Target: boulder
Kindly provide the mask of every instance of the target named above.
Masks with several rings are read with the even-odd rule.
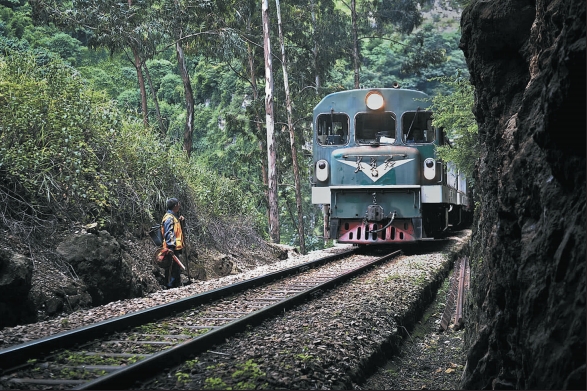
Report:
[[[5,249],[0,249],[0,327],[13,326],[19,324],[32,322],[36,321],[36,311],[32,302],[27,298],[32,285],[33,265],[32,259],[19,253]]]
[[[57,251],[73,268],[76,273],[84,282],[92,299],[92,305],[96,306],[130,297],[132,290],[133,282],[131,266],[125,259],[119,242],[106,231],[99,231],[95,234],[84,232],[72,235],[58,245]]]
[[[271,247],[274,252],[276,257],[280,260],[285,260],[299,255],[299,252],[296,247],[291,246],[287,245],[271,243],[267,243]]]
[[[221,277],[229,275],[232,271],[234,267],[234,262],[230,258],[230,257],[226,255],[221,256],[216,258],[213,262],[213,270],[215,274]]]

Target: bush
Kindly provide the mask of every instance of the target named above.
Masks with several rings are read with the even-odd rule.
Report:
[[[172,196],[181,199],[185,211],[192,213],[198,212],[198,219],[205,223],[228,221],[239,222],[249,227],[262,225],[263,218],[252,203],[253,198],[238,186],[238,182],[225,178],[192,160],[188,161],[179,143],[170,144],[153,129],[144,127],[141,120],[133,116],[125,117],[105,95],[89,88],[78,72],[58,59],[39,58],[29,52],[9,51],[0,60],[0,199],[8,201],[0,216],[6,224],[7,219],[27,220],[28,226],[39,228],[47,221],[55,217],[74,222],[87,223],[96,222],[114,234],[129,231],[137,233],[161,217],[164,211],[166,199]]]
[[[26,52],[13,52],[0,58],[0,166],[5,188],[17,193],[22,202],[29,203],[33,210],[56,213],[63,217],[73,209],[78,216],[86,213],[80,204],[90,202],[102,209],[109,205],[109,193],[103,178],[109,174],[101,168],[104,155],[108,155],[109,143],[104,142],[106,136],[115,132],[117,127],[116,112],[108,100],[101,94],[85,89],[83,81],[78,73],[58,60],[47,60],[46,64],[39,64],[38,60],[46,60]]]

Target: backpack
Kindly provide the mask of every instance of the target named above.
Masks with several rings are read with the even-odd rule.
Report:
[[[149,231],[149,235],[151,238],[153,242],[157,247],[161,247],[163,245],[162,224],[157,224],[159,225],[152,226]]]

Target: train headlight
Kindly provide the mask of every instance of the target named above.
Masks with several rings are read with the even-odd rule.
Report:
[[[316,177],[318,181],[324,182],[328,180],[329,174],[329,165],[327,161],[322,159],[316,162],[315,171]]]
[[[365,99],[365,102],[368,108],[372,110],[378,110],[382,108],[384,104],[384,100],[383,97],[380,92],[376,91],[370,91],[367,95]]]
[[[424,174],[424,177],[429,180],[433,180],[436,176],[436,163],[433,158],[428,158],[424,160],[424,166],[423,170]]]

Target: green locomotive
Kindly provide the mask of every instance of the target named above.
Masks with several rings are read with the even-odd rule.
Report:
[[[336,239],[339,243],[378,244],[416,241],[440,236],[451,226],[460,225],[469,206],[465,178],[456,171],[454,165],[440,161],[436,155],[435,146],[445,143],[443,131],[432,126],[432,112],[428,111],[429,97],[420,91],[394,88],[348,90],[327,95],[313,110],[313,158],[312,203],[322,205],[324,216],[324,239]]]

